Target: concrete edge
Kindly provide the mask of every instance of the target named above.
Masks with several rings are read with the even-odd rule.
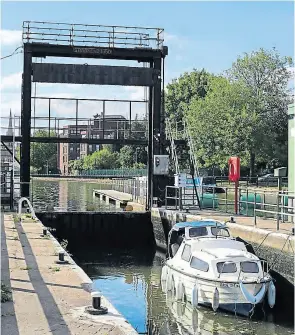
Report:
[[[75,271],[81,280],[81,285],[82,289],[89,293],[94,292],[93,282],[90,278],[84,271],[73,259],[67,252],[60,244],[56,238],[52,235],[50,231],[47,230],[47,233],[52,241],[58,252],[63,251],[68,259],[72,269]],[[112,322],[111,318],[116,315],[116,325],[124,332],[128,335],[137,335],[137,332],[129,322],[125,318],[111,303],[104,295],[99,291],[102,295],[103,303],[101,304],[107,307],[112,316],[109,316],[107,313],[104,317],[100,316],[100,319],[104,320],[107,322]],[[38,219],[37,223],[39,223],[44,227],[43,223]],[[89,305],[91,305],[91,297],[89,297]],[[99,290],[94,290],[97,291]]]
[[[236,223],[227,222],[226,224],[231,230],[237,233],[232,235],[241,235],[240,237],[251,242],[259,244],[263,241],[264,246],[267,246],[281,251],[284,244],[288,240],[293,245],[293,249],[288,247],[287,253],[294,255],[295,237],[291,233],[289,234],[279,233],[275,231],[270,231],[265,229],[257,228],[253,226],[247,226]],[[191,214],[182,212],[178,213],[173,210],[167,209],[153,208],[152,212],[152,216],[156,217],[161,218],[161,212],[166,212],[166,218],[176,220],[176,215],[179,215],[179,219],[184,219],[184,216],[187,221],[195,220],[199,220],[205,217],[204,216]],[[219,221],[224,222],[223,219]],[[212,216],[208,216],[207,219]]]

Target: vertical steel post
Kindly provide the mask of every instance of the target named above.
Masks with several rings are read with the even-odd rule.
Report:
[[[76,99],[76,137],[78,134],[78,99]]]
[[[103,106],[102,121],[102,137],[104,140],[105,125],[105,99],[103,102]]]
[[[152,208],[153,190],[153,88],[151,85],[149,88],[149,100],[148,104],[149,108],[148,113],[148,166],[147,197],[146,210],[150,210]],[[153,62],[150,62],[150,66],[152,69],[153,65]]]
[[[277,223],[277,228],[276,226],[277,231],[279,230],[280,222],[279,223],[280,219],[280,212],[279,214],[280,208],[280,194],[278,191],[277,196],[277,217],[276,215]]]
[[[132,115],[132,103],[130,100],[129,105],[129,136],[131,139],[132,131],[132,121],[131,123]],[[125,126],[125,123],[124,124]]]
[[[31,125],[31,87],[32,81],[31,77],[32,73],[32,55],[29,44],[24,44],[24,64],[23,68],[22,89],[22,100],[21,123],[21,133],[22,137],[21,148],[20,172],[21,190],[21,197],[29,197],[30,193],[30,184],[29,186],[30,178],[30,147]]]
[[[49,98],[48,102],[49,100],[49,107],[48,105],[49,111],[49,115],[48,113],[49,117],[49,128],[48,126],[49,131],[48,129],[49,136],[50,138],[50,129],[51,115],[50,116],[51,112],[51,99]]]

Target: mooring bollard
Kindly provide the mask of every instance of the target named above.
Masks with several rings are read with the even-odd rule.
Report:
[[[59,251],[58,256],[58,260],[55,262],[58,264],[68,264],[69,262],[67,259],[66,261],[64,257],[65,255],[64,251]]]
[[[43,230],[43,236],[46,236],[47,234],[47,229],[45,227]]]
[[[295,235],[295,228],[293,226],[292,229],[292,235]]]
[[[230,219],[230,223],[236,223],[236,222],[233,216],[231,216]]]
[[[86,312],[93,315],[99,315],[106,314],[108,313],[108,309],[105,307],[101,306],[101,293],[99,292],[92,292],[91,294],[92,302],[92,306],[87,306],[85,309]]]

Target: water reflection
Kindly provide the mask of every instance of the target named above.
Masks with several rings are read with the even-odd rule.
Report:
[[[149,319],[156,334],[163,335],[170,334],[175,335],[179,334],[184,335],[194,334],[203,335],[234,335],[238,334],[279,335],[293,334],[293,330],[280,325],[275,325],[271,320],[263,321],[252,320],[222,313],[214,313],[211,309],[203,307],[194,310],[190,303],[179,303],[169,294],[163,294],[161,287],[161,271],[164,255],[160,253],[154,253],[148,250],[124,251],[120,250],[98,251],[94,250],[76,254],[76,260],[93,280],[95,288],[101,291],[139,332],[147,332],[147,324]]]
[[[112,211],[116,209],[115,205],[109,204],[107,205],[104,201],[100,202],[97,198],[93,198],[93,189],[98,189],[107,188],[107,185],[91,182],[72,181],[62,180],[48,180],[32,179],[32,196],[34,208],[38,211],[45,211],[48,206],[53,207],[55,211],[80,211],[95,210],[106,211],[110,210]]]

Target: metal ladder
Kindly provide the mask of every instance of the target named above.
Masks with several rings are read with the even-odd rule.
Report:
[[[185,121],[183,121],[185,137],[188,143],[189,149],[190,162],[191,162],[194,172],[194,176],[199,178],[200,177],[199,172],[196,155],[195,154],[195,146],[194,146],[190,132]]]
[[[195,177],[200,178],[200,176],[195,151],[195,147],[189,130],[185,120],[183,120],[184,131],[184,135],[186,140],[189,148],[189,152],[190,162],[192,170],[191,176],[193,181],[194,189],[198,206],[201,210],[201,205],[197,187],[195,184]]]
[[[167,131],[168,139],[170,142],[170,151],[171,155],[174,165],[175,169],[175,173],[178,174],[180,173],[179,168],[178,155],[177,157],[176,145],[175,145],[173,133],[170,120],[168,118],[166,121],[166,127]]]

